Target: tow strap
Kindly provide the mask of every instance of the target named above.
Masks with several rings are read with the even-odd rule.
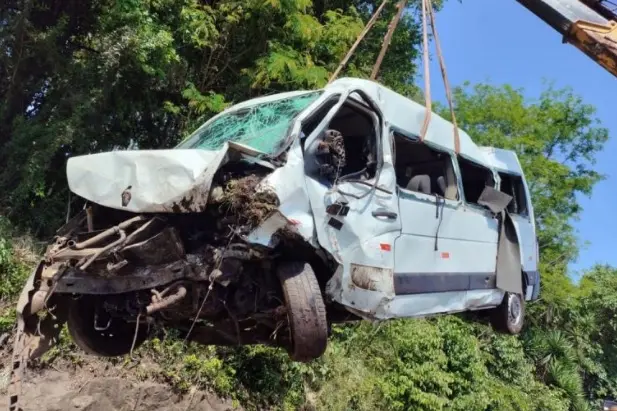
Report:
[[[429,20],[439,63],[453,126],[454,150],[456,154],[460,154],[460,138],[454,109],[451,89],[448,78],[443,55],[436,26],[432,0],[422,0],[422,11],[421,15],[423,36],[423,66],[425,101],[425,115],[419,139],[424,142],[429,127],[432,111],[432,105],[430,81],[429,46],[428,30]],[[402,16],[407,0],[402,0],[397,3],[398,9],[390,24],[382,42],[382,46],[371,73],[370,79],[375,80],[391,41],[394,32]],[[329,80],[328,84],[333,82],[344,68],[360,43],[374,25],[386,4],[388,0],[384,0],[376,10],[364,28]]]

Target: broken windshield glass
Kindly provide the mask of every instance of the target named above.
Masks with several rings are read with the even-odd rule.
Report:
[[[294,118],[320,96],[321,92],[314,92],[258,104],[230,112],[219,117],[209,124],[199,129],[184,142],[176,148],[195,148],[211,150],[221,149],[225,142],[231,141],[249,146],[255,149],[271,155],[276,154],[284,142]]]

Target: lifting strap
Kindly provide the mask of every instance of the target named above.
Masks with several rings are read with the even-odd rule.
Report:
[[[425,90],[425,103],[426,111],[420,135],[420,140],[424,141],[430,122],[432,111],[432,104],[430,82],[429,48],[428,29],[428,20],[430,19],[431,28],[435,43],[439,63],[453,126],[454,150],[456,154],[460,154],[460,137],[453,105],[451,89],[447,75],[445,64],[436,26],[434,13],[432,4],[432,0],[422,0],[423,53],[423,63]],[[393,34],[402,16],[407,0],[400,0],[397,5],[398,11],[388,26],[388,30],[383,40],[381,49],[374,66],[370,78],[375,80],[386,53],[391,41]],[[367,23],[365,27],[358,37],[329,80],[328,84],[335,80],[347,63],[355,51],[362,40],[374,25],[388,0],[384,0]]]
[[[398,10],[396,14],[393,18],[388,27],[388,30],[386,34],[382,43],[382,47],[372,71],[370,79],[375,80],[378,73],[381,65],[391,41],[393,34],[399,22],[405,7],[407,0],[401,0],[397,5]]]
[[[422,14],[423,42],[423,62],[425,93],[425,107],[426,107],[424,119],[420,134],[420,141],[424,141],[430,122],[432,111],[432,106],[430,80],[429,50],[427,15],[427,1],[422,0]]]
[[[426,108],[425,118],[420,138],[424,140],[430,119],[432,109],[432,105],[430,93],[430,82],[428,62],[428,38],[426,26],[427,26],[426,15],[430,16],[431,25],[442,76],[444,82],[444,86],[449,107],[453,126],[454,146],[454,150],[456,154],[460,154],[460,141],[459,132],[453,106],[452,95],[450,85],[448,79],[444,60],[435,22],[435,18],[431,0],[422,0],[423,39],[424,57],[425,92]]]
[[[329,84],[336,79],[351,57],[360,43],[373,26],[377,20],[388,0],[383,0],[383,1],[366,25],[362,32],[359,34],[355,42],[350,49],[328,81],[328,85]]]

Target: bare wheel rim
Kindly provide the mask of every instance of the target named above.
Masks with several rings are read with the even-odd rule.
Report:
[[[508,319],[511,324],[517,325],[520,321],[522,317],[522,306],[521,301],[519,296],[515,294],[510,294],[508,300]]]

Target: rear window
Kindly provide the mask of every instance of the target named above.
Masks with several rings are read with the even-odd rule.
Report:
[[[528,213],[527,200],[524,184],[521,176],[513,175],[505,173],[499,173],[501,181],[500,186],[500,191],[513,197],[513,199],[507,207],[509,213],[514,214],[525,215]]]

